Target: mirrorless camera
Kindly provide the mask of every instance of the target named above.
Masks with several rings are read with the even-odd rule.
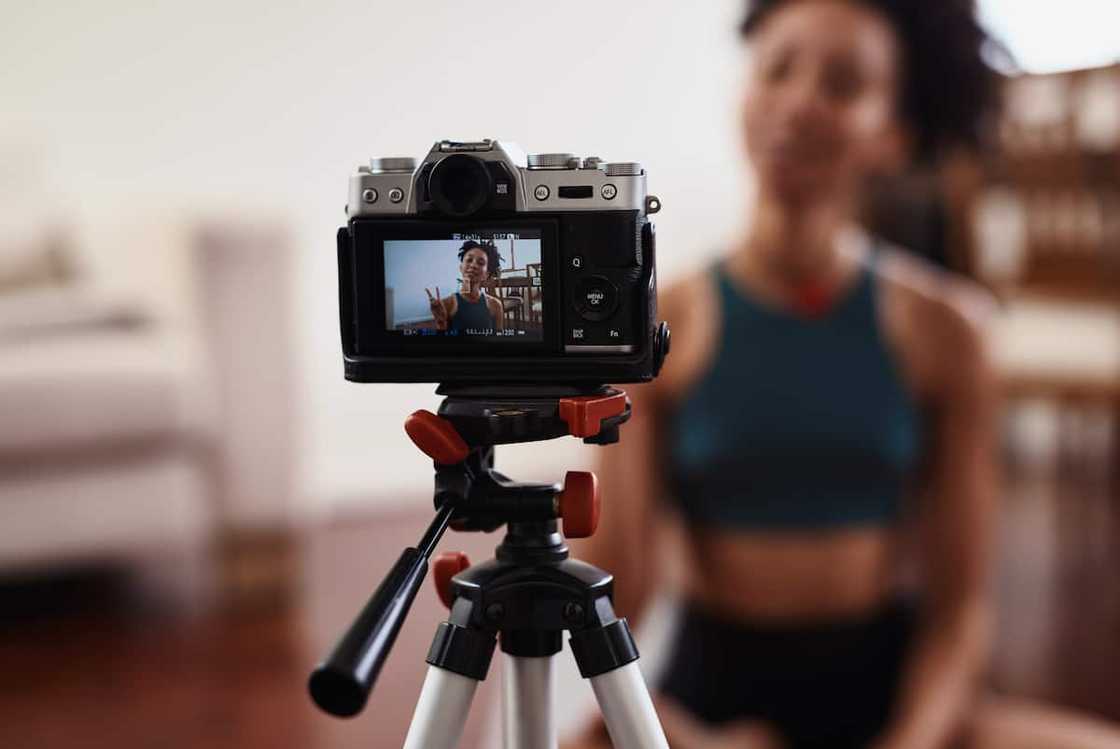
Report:
[[[655,377],[669,349],[669,326],[656,322],[655,236],[649,216],[661,209],[657,198],[646,193],[646,175],[640,164],[557,153],[527,155],[512,143],[487,140],[476,142],[438,141],[418,165],[413,158],[375,158],[350,178],[346,225],[338,233],[341,326],[346,378],[362,382],[421,382],[495,384],[575,384],[641,382]]]

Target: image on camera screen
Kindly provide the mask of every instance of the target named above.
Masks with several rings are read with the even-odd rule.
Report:
[[[516,232],[502,231],[453,234],[439,239],[385,240],[384,246],[386,329],[404,337],[418,336],[534,342],[543,341],[543,304],[541,266],[541,232],[522,228]]]

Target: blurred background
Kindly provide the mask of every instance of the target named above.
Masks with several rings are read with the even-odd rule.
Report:
[[[505,138],[533,151],[562,151],[642,162],[665,209],[657,218],[662,285],[717,256],[743,224],[746,195],[737,110],[743,51],[735,31],[740,2],[563,3],[449,2],[142,3],[119,0],[97,4],[5,3],[0,40],[0,717],[6,746],[399,747],[424,673],[423,657],[442,609],[426,585],[363,718],[341,722],[314,711],[304,688],[307,671],[353,616],[402,548],[415,542],[430,516],[431,465],[402,434],[406,414],[438,404],[432,386],[355,386],[343,381],[338,337],[334,232],[343,221],[347,177],[370,156],[421,155],[438,139]],[[1120,594],[1114,581],[1120,560],[1120,129],[1120,10],[1100,2],[1031,3],[981,0],[982,16],[1023,68],[1008,80],[1001,150],[908,176],[889,187],[867,216],[868,226],[990,286],[1004,303],[995,338],[1007,404],[1003,436],[1006,468],[999,584],[1000,628],[992,679],[997,689],[1120,719]],[[550,480],[595,463],[592,449],[570,440],[499,451],[503,471],[520,478]],[[484,745],[497,679],[485,683],[464,746]],[[443,542],[484,559],[498,538],[467,536]],[[560,715],[575,715],[590,690],[569,677]]]

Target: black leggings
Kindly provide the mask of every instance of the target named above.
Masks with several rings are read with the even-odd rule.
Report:
[[[707,723],[718,724],[741,718],[761,718],[780,732],[791,749],[853,749],[865,747],[881,732],[890,716],[902,666],[912,638],[916,615],[913,603],[898,598],[867,617],[791,627],[740,622],[709,613],[692,604],[686,608],[670,662],[659,688]]]

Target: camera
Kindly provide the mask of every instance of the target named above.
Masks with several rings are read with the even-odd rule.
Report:
[[[655,377],[669,349],[669,326],[656,321],[655,232],[649,217],[660,209],[660,201],[646,192],[646,174],[640,164],[558,153],[527,155],[513,143],[485,140],[474,142],[438,141],[418,165],[414,158],[374,158],[350,177],[346,223],[337,236],[342,340],[346,378],[358,382],[428,382],[470,384],[580,384],[642,382]]]

